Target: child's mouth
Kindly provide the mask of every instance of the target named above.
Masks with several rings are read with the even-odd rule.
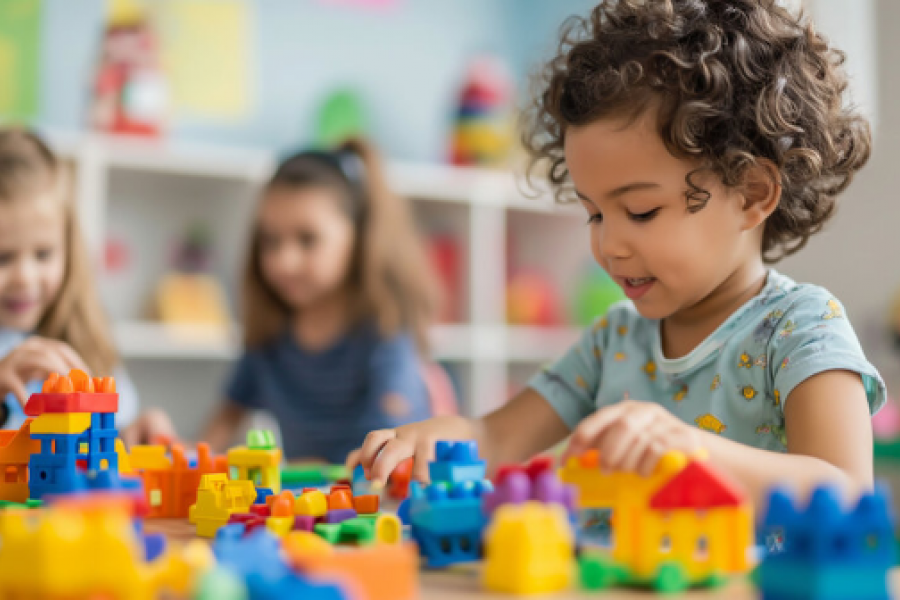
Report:
[[[623,288],[626,295],[629,299],[634,300],[638,299],[647,293],[654,283],[655,283],[656,279],[652,277],[645,277],[641,278],[625,278]]]

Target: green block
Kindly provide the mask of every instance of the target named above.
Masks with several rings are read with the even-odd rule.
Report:
[[[7,508],[11,508],[30,509],[39,508],[43,506],[43,501],[36,499],[29,499],[24,503],[19,503],[8,501],[0,501],[0,509]]]
[[[375,523],[374,519],[361,517],[349,519],[341,523],[331,524],[324,523],[318,524],[314,527],[314,532],[321,537],[330,543],[335,544],[341,543],[346,544],[354,543],[362,545],[373,543],[375,540]]]
[[[876,461],[896,462],[900,461],[900,439],[895,439],[897,440],[885,441],[875,440],[873,449]]]
[[[588,590],[601,590],[616,586],[651,588],[658,592],[669,593],[679,592],[691,587],[718,587],[727,582],[727,578],[721,573],[715,573],[702,580],[690,582],[682,566],[676,562],[672,561],[662,563],[653,577],[649,579],[635,577],[631,571],[625,566],[617,563],[609,557],[603,556],[582,556],[578,562],[581,585]]]
[[[308,484],[308,486],[315,486],[327,483],[327,480],[323,472],[323,468],[319,466],[305,466],[301,467],[286,467],[281,469],[281,481],[283,485],[297,485]]]
[[[315,533],[330,543],[337,544],[339,541],[341,533],[342,524],[333,524],[321,523],[314,526],[314,533]]]

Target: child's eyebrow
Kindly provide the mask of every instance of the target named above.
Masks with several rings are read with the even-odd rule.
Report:
[[[604,197],[608,199],[613,199],[624,195],[631,192],[652,189],[656,189],[661,187],[658,183],[650,182],[633,182],[628,184],[618,187],[604,194]],[[575,193],[581,200],[592,203],[592,200],[576,189]]]

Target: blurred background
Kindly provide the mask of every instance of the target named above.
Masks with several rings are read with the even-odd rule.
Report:
[[[355,131],[365,131],[387,155],[394,189],[409,198],[450,302],[433,332],[434,355],[449,372],[463,413],[479,415],[499,405],[543,363],[563,353],[585,323],[621,296],[590,259],[581,210],[553,205],[550,197],[526,198],[521,180],[522,155],[514,128],[516,110],[528,100],[528,74],[553,51],[559,26],[569,14],[585,14],[595,3],[590,0],[0,0],[0,121],[28,123],[42,131],[75,168],[79,208],[119,347],[146,406],[163,406],[174,416],[182,435],[193,436],[219,396],[231,362],[239,353],[237,286],[254,197],[281,155]],[[801,3],[819,28],[848,54],[853,99],[873,121],[876,145],[874,159],[845,195],[838,216],[797,256],[778,265],[789,276],[825,286],[842,299],[870,357],[894,391],[900,383],[900,356],[896,351],[900,314],[895,302],[900,276],[891,265],[898,239],[897,160],[900,155],[900,68],[900,4],[892,0],[810,0]]]

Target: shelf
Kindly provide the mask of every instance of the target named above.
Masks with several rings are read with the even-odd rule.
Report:
[[[76,160],[87,157],[101,168],[216,178],[241,181],[256,186],[263,185],[276,166],[277,154],[267,149],[146,139],[138,137],[56,133],[50,132],[48,138],[61,155]],[[525,183],[523,175],[507,170],[398,161],[388,161],[387,175],[394,190],[401,195],[414,199],[446,202],[469,205],[486,205],[533,211],[577,215],[577,207],[556,204],[546,188],[538,194]]]
[[[560,357],[578,337],[580,330],[571,328],[508,327],[500,326],[476,327],[465,325],[440,325],[432,329],[433,357],[438,360],[452,362],[467,362],[484,361],[538,363]],[[124,359],[189,360],[234,360],[240,353],[240,338],[236,328],[227,333],[196,327],[168,325],[151,321],[121,321],[114,325],[115,338]]]

